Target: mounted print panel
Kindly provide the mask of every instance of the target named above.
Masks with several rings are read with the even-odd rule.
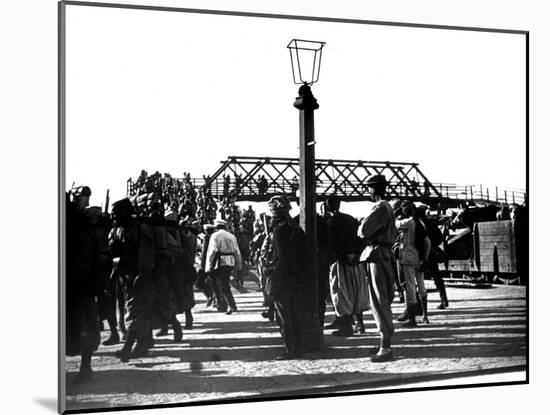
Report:
[[[72,412],[266,400],[527,382],[528,217],[526,108],[528,32],[493,28],[471,28],[313,17],[60,1],[59,6],[59,112],[61,260],[60,309],[60,412]]]

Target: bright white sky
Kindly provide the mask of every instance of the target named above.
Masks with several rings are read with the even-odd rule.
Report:
[[[74,182],[92,186],[92,204],[102,204],[107,187],[111,189],[111,202],[125,196],[126,180],[144,169],[151,173],[157,170],[179,177],[187,170],[195,177],[213,173],[228,155],[298,157],[298,112],[292,105],[298,89],[292,82],[289,54],[286,45],[293,38],[326,41],[319,83],[312,87],[321,107],[316,112],[316,152],[318,158],[415,161],[431,181],[525,189],[526,163],[525,114],[525,36],[519,35],[316,22],[67,6],[67,188]]]

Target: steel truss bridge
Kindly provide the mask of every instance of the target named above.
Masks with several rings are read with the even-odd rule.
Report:
[[[370,199],[366,182],[367,177],[373,174],[384,174],[389,183],[387,187],[387,197],[420,201],[434,207],[448,208],[469,201],[480,203],[523,203],[525,196],[524,191],[518,190],[489,189],[480,185],[458,186],[448,183],[435,183],[429,180],[419,168],[417,163],[401,162],[353,160],[316,159],[317,199],[322,201],[332,194],[337,194],[345,201],[365,201]],[[220,199],[229,195],[238,201],[248,201],[257,202],[266,201],[274,195],[284,194],[294,201],[298,198],[297,191],[299,187],[299,160],[295,158],[229,156],[212,175],[190,180],[197,187],[209,188],[213,196]],[[128,194],[132,194],[133,181],[128,180]]]

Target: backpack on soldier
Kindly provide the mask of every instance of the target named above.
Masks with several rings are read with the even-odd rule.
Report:
[[[272,275],[275,269],[274,256],[273,234],[271,231],[263,240],[263,241],[258,258],[264,276],[268,277]]]

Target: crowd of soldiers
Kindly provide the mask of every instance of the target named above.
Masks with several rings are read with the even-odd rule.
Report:
[[[182,340],[182,327],[176,315],[185,314],[185,329],[193,329],[194,285],[205,286],[203,274],[215,285],[220,311],[233,312],[237,309],[229,287],[230,273],[240,277],[240,271],[249,259],[241,261],[240,252],[246,253],[252,236],[255,213],[251,206],[242,212],[231,200],[222,201],[219,208],[207,189],[194,187],[188,173],[182,181],[175,181],[170,175],[157,173],[150,176],[143,170],[126,197],[112,204],[111,212],[89,205],[91,189],[85,185],[70,190],[66,199],[66,241],[67,251],[66,272],[67,280],[66,309],[67,323],[66,354],[82,356],[80,370],[75,382],[87,381],[92,376],[91,357],[100,343],[100,330],[104,320],[109,324],[110,335],[102,344],[113,345],[123,342],[123,347],[114,354],[123,362],[147,355],[154,344],[153,329],[157,337],[167,335],[171,325],[175,343]],[[200,250],[200,238],[205,231],[211,243],[202,243],[203,259],[202,266],[196,267],[197,254]]]
[[[442,259],[442,252],[438,247],[443,237],[434,218],[428,216],[422,207],[417,209],[412,202],[395,200],[390,203],[384,199],[387,183],[384,175],[375,175],[368,178],[367,183],[374,206],[361,221],[340,211],[340,198],[333,194],[322,205],[322,213],[317,215],[317,262],[319,325],[324,325],[327,300],[332,303],[337,319],[323,328],[335,330],[331,335],[348,337],[356,333],[364,333],[363,311],[371,309],[380,335],[380,346],[376,347],[371,359],[374,363],[392,360],[391,341],[394,331],[391,306],[396,290],[400,295],[401,302],[406,302],[405,311],[397,318],[406,327],[416,327],[416,316],[423,315],[422,322],[428,324],[427,294],[424,283],[424,274],[429,273],[435,280],[441,299],[438,309],[449,307],[444,282],[434,270]],[[274,196],[268,204],[272,216],[260,215],[255,225],[255,234],[250,244],[251,252],[250,261],[256,264],[264,297],[263,318],[277,321],[280,325],[285,351],[278,359],[294,358],[301,353],[301,308],[305,273],[303,261],[306,251],[297,218],[290,218],[290,202],[285,196]]]
[[[226,196],[218,205],[205,185],[197,189],[186,173],[183,182],[157,172],[150,176],[143,170],[126,198],[113,203],[110,214],[88,204],[92,190],[85,186],[73,189],[67,195],[67,355],[81,355],[80,371],[75,382],[87,381],[92,375],[91,355],[99,347],[101,322],[107,320],[111,334],[104,344],[113,345],[122,342],[117,329],[122,332],[123,347],[115,353],[122,362],[145,356],[154,345],[153,330],[157,329],[156,336],[166,336],[171,325],[175,343],[182,340],[182,327],[176,315],[185,314],[185,329],[193,329],[194,288],[200,289],[207,300],[206,306],[231,315],[238,310],[231,289],[231,276],[237,289],[241,287],[250,265],[256,267],[257,282],[263,293],[265,309],[262,316],[279,324],[285,350],[277,359],[292,359],[305,350],[302,343],[304,327],[302,303],[312,290],[305,280],[308,266],[305,236],[298,219],[290,216],[291,205],[287,196],[274,196],[268,201],[269,214],[256,215],[251,205],[245,211],[236,206],[234,197]],[[444,254],[438,247],[443,237],[434,218],[430,217],[425,209],[407,201],[385,201],[387,181],[383,175],[373,175],[366,182],[374,205],[361,221],[340,211],[340,198],[333,194],[323,204],[321,214],[317,214],[318,261],[317,265],[319,322],[321,328],[334,328],[334,336],[349,336],[364,332],[363,312],[371,309],[380,337],[380,343],[370,359],[375,363],[392,360],[391,340],[395,330],[391,306],[396,290],[407,308],[396,319],[408,327],[417,327],[416,317],[422,315],[422,323],[429,324],[425,275],[433,277],[441,299],[438,308],[443,309],[449,305],[443,281],[435,271]],[[324,326],[327,299],[332,303],[337,318],[330,325]]]

